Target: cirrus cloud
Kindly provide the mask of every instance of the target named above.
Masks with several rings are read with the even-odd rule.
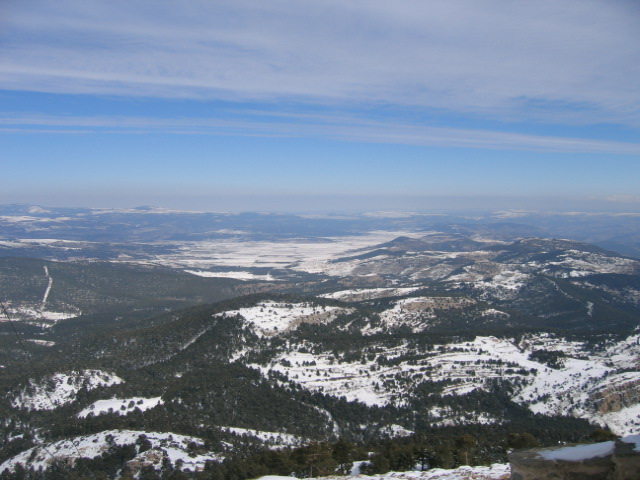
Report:
[[[571,124],[615,123],[636,127],[640,125],[640,28],[640,8],[636,2],[564,1],[518,2],[488,1],[432,1],[328,0],[307,2],[246,0],[231,2],[190,1],[178,3],[166,0],[143,1],[79,2],[68,0],[37,0],[29,3],[14,1],[4,2],[0,33],[3,60],[0,64],[0,89],[56,93],[138,96],[146,97],[239,100],[360,106],[379,105],[426,108],[512,121],[530,120]]]

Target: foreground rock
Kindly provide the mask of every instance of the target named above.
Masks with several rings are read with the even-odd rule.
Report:
[[[510,455],[511,475],[511,480],[637,480],[640,476],[640,435],[633,435],[618,440],[592,444],[528,450],[515,452]]]

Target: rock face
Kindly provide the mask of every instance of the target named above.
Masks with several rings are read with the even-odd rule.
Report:
[[[628,381],[623,381],[615,382],[610,386],[594,393],[591,398],[599,412],[604,414],[621,410],[623,408],[637,405],[640,401],[640,380],[635,379]]]
[[[515,452],[510,455],[511,473],[511,480],[638,480],[640,476],[640,435],[635,435],[618,440],[586,445],[580,445],[528,450]]]
[[[640,478],[640,453],[638,453],[638,444],[635,444],[623,442],[617,442],[615,451],[612,458],[614,465],[614,471],[615,475],[613,478],[617,480],[621,480],[636,479]],[[634,437],[640,437],[638,435]]]
[[[608,474],[613,468],[611,457],[613,449],[613,442],[606,442],[611,444],[611,451],[609,455],[590,458],[575,459],[545,458],[542,454],[549,452],[554,452],[558,449],[529,450],[515,453],[510,455],[511,475],[511,480],[608,480]]]

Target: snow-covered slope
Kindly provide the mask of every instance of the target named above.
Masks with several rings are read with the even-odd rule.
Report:
[[[471,298],[457,297],[422,297],[418,296],[401,299],[394,302],[394,306],[380,314],[381,323],[380,327],[368,330],[367,333],[373,333],[381,331],[385,328],[390,329],[402,326],[408,326],[415,332],[421,331],[428,328],[431,321],[437,318],[436,310],[452,310],[461,309],[475,304],[477,302]]]
[[[243,317],[259,336],[272,336],[295,328],[302,323],[314,323],[318,324],[327,323],[334,319],[338,313],[351,311],[347,309],[329,306],[320,306],[309,303],[283,303],[271,301],[266,301],[254,306],[224,312],[216,315],[221,316],[234,316],[239,315]]]
[[[411,397],[413,390],[421,381],[444,382],[443,395],[464,395],[476,389],[486,389],[492,379],[509,380],[514,386],[513,400],[528,407],[534,413],[557,415],[567,414],[588,419],[610,427],[616,434],[625,435],[633,433],[640,427],[640,372],[615,373],[624,367],[630,358],[640,359],[640,348],[635,335],[621,342],[614,342],[597,354],[588,354],[582,342],[569,341],[554,335],[525,335],[517,344],[513,339],[479,336],[472,341],[435,346],[422,352],[407,343],[399,347],[385,349],[383,354],[364,356],[348,362],[330,352],[310,354],[304,344],[292,345],[272,359],[268,365],[252,365],[267,377],[270,371],[277,371],[303,388],[372,405],[406,405]],[[481,412],[471,412],[464,417],[457,417],[445,408],[438,408],[428,412],[431,423],[437,425],[472,422],[489,423],[500,420],[486,416]],[[564,352],[559,368],[552,368],[531,354],[540,349]],[[603,398],[610,398],[611,406],[605,405]]]
[[[54,461],[58,459],[67,459],[74,463],[77,458],[93,458],[107,452],[111,445],[119,446],[140,443],[140,439],[146,439],[150,444],[150,449],[142,451],[139,444],[136,448],[136,457],[128,463],[137,464],[138,468],[143,465],[150,465],[157,469],[161,467],[163,458],[168,458],[174,466],[180,461],[185,469],[194,471],[203,469],[207,461],[220,461],[223,457],[219,454],[213,452],[199,453],[194,452],[193,447],[204,449],[204,442],[199,438],[171,433],[165,433],[125,430],[109,430],[96,434],[77,437],[48,444],[30,449],[4,462],[0,467],[0,473],[6,469],[13,471],[18,463],[23,465],[33,466],[36,471],[41,467],[45,469]]]
[[[100,370],[83,370],[55,374],[39,381],[29,380],[29,384],[12,397],[11,404],[16,408],[21,408],[29,410],[52,410],[58,407],[75,401],[76,396],[80,389],[84,388],[91,390],[101,387],[106,387],[122,383],[125,381],[113,373]]]

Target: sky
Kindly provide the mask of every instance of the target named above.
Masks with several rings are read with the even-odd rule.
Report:
[[[542,0],[536,2],[497,0],[267,0],[107,0],[2,0],[0,8],[0,202],[61,206],[124,207],[147,205],[206,211],[235,210],[321,211],[398,209],[423,210],[451,207],[640,210],[640,1]]]

